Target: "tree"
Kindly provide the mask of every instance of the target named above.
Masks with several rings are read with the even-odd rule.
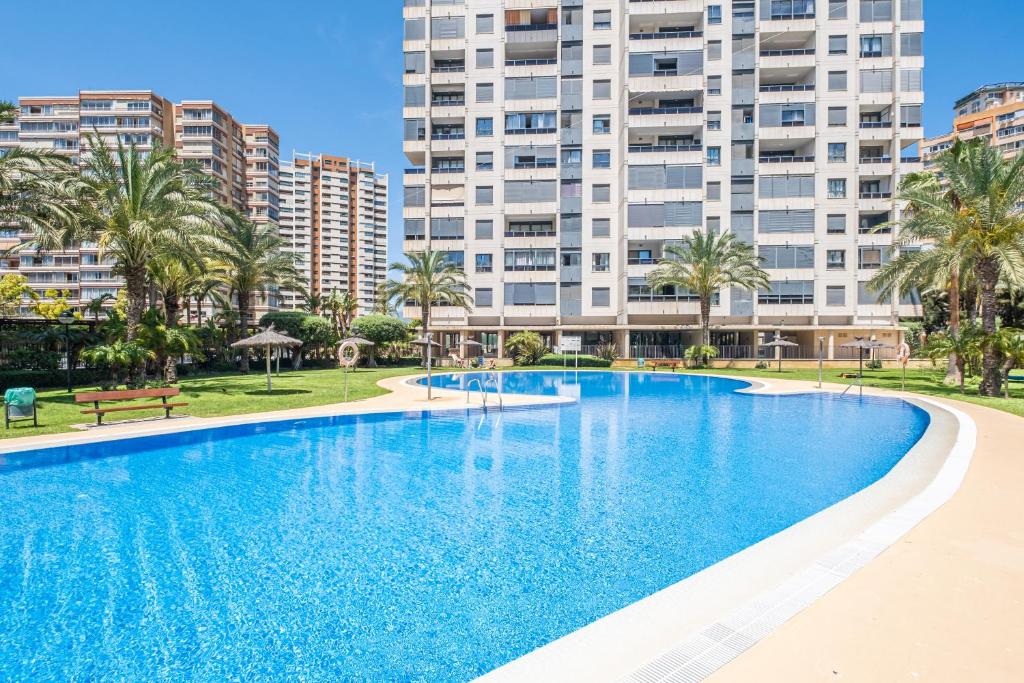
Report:
[[[13,148],[0,155],[0,224],[18,225],[24,231],[58,231],[76,224],[78,204],[83,186],[80,178],[68,159],[52,152],[20,148]]]
[[[38,301],[39,295],[28,283],[27,277],[16,273],[9,273],[0,278],[0,314],[7,317],[13,316],[17,314],[26,301]]]
[[[10,123],[16,120],[18,109],[17,105],[9,101],[4,100],[0,100],[0,124]]]
[[[684,353],[684,358],[690,362],[695,367],[703,367],[711,359],[718,357],[719,353],[717,347],[710,345],[690,345]]]
[[[220,234],[220,238],[213,251],[215,260],[223,274],[223,282],[237,298],[239,321],[242,336],[247,335],[252,324],[251,313],[257,294],[265,294],[273,288],[295,286],[300,277],[293,254],[284,251],[285,242],[273,224],[252,222],[236,212],[232,212],[225,220]],[[246,374],[249,369],[248,351],[244,349],[241,353],[241,371]]]
[[[983,342],[985,344],[994,344],[999,346],[998,351],[1001,355],[1003,360],[1001,370],[1004,389],[1004,397],[1010,399],[1010,382],[1009,377],[1012,370],[1016,367],[1024,367],[1024,330],[1008,327],[1001,327],[997,333]]]
[[[98,322],[100,314],[103,312],[106,302],[114,300],[114,296],[108,293],[105,293],[100,296],[91,299],[86,306],[86,312],[92,315],[94,321]]]
[[[321,294],[313,292],[305,292],[303,295],[303,302],[302,307],[304,311],[312,314],[319,315],[323,307],[324,298]]]
[[[356,318],[351,325],[351,331],[353,335],[365,338],[376,345],[369,350],[368,365],[376,366],[376,353],[377,349],[393,343],[402,342],[408,340],[408,330],[404,321],[396,317],[378,314],[373,314]]]
[[[966,324],[960,326],[955,332],[951,327],[947,332],[934,334],[930,337],[925,349],[928,356],[934,360],[954,357],[957,365],[960,392],[965,393],[965,382],[966,366],[970,359],[978,354],[981,344],[981,336],[974,324]]]
[[[717,234],[699,231],[682,238],[680,246],[665,246],[665,256],[648,276],[648,281],[653,290],[671,287],[682,288],[698,296],[702,346],[710,346],[710,312],[713,298],[722,288],[731,287],[752,291],[770,286],[769,274],[760,267],[761,259],[755,253],[752,247],[740,241],[731,233]]]
[[[147,349],[152,351],[157,367],[165,382],[174,384],[177,380],[177,360],[186,353],[195,355],[200,354],[202,345],[199,338],[193,330],[168,324],[165,314],[155,308],[150,308],[144,315],[138,341]]]
[[[317,350],[321,351],[329,347],[333,347],[338,338],[333,333],[329,322],[320,316],[300,311],[276,311],[265,314],[259,321],[261,327],[272,325],[281,333],[299,340],[303,342],[302,346],[291,348],[291,359],[293,370],[301,369],[303,360],[307,355]]]
[[[44,293],[44,298],[36,300],[33,306],[33,312],[43,318],[51,320],[56,320],[64,313],[72,308],[68,300],[71,295],[70,290],[47,289]]]
[[[179,313],[183,299],[188,299],[192,290],[201,276],[206,264],[185,261],[168,256],[163,256],[152,261],[149,268],[150,278],[162,302],[167,326],[177,326]]]
[[[85,361],[99,368],[108,370],[112,373],[113,387],[124,383],[124,374],[125,370],[137,367],[144,367],[146,361],[154,358],[154,353],[135,342],[120,341],[94,346],[83,350],[80,355]]]
[[[510,336],[506,341],[504,347],[505,353],[512,358],[517,365],[523,366],[536,365],[548,351],[541,337],[536,332],[528,331],[521,331]]]
[[[339,294],[335,289],[323,302],[323,310],[329,314],[335,334],[342,336],[346,335],[353,317],[358,310],[358,300],[348,291]]]
[[[464,271],[450,263],[445,252],[428,250],[406,254],[410,263],[394,263],[389,267],[402,275],[401,281],[390,281],[386,284],[383,296],[390,301],[410,302],[420,306],[422,330],[424,334],[429,332],[431,306],[444,305],[459,307],[468,310],[472,304],[472,300]],[[424,345],[424,356],[427,352]]]
[[[902,253],[876,276],[879,291],[905,290],[909,286],[934,286],[937,279],[950,281],[950,306],[951,328],[958,318],[959,278],[966,273],[976,278],[983,334],[990,337],[997,332],[996,290],[1002,280],[1018,288],[1024,281],[1024,193],[1024,153],[1011,161],[1004,159],[1000,150],[988,145],[986,140],[977,139],[966,142],[959,141],[936,159],[941,180],[923,181],[901,189],[900,196],[911,208],[894,243],[898,248],[924,242],[927,248]],[[1000,346],[987,343],[983,349],[980,394],[998,397],[1002,380]]]
[[[91,134],[86,137],[90,148],[82,173],[83,188],[75,222],[53,226],[35,226],[32,246],[45,250],[65,249],[81,241],[97,242],[101,256],[113,257],[114,270],[124,278],[127,302],[126,321],[126,339],[130,342],[137,340],[145,307],[148,267],[153,260],[165,255],[196,261],[211,248],[211,235],[220,216],[219,206],[210,196],[216,180],[204,173],[198,165],[177,162],[173,148],[159,146],[147,154],[139,151],[133,143],[127,147],[119,140],[116,150],[112,150],[99,136]],[[132,384],[140,384],[142,369],[135,366],[130,372]]]

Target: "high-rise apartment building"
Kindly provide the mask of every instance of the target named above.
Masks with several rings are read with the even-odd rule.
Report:
[[[935,156],[952,146],[956,139],[968,140],[981,137],[987,140],[988,144],[996,147],[1008,158],[1014,157],[1024,151],[1024,82],[986,85],[959,99],[954,105],[954,116],[953,129],[946,134],[925,140],[923,144],[923,154],[926,167],[930,167]]]
[[[16,122],[0,127],[0,150],[17,146],[59,152],[77,164],[88,154],[90,133],[111,146],[134,143],[140,151],[149,152],[158,144],[175,148],[180,159],[193,160],[219,181],[214,193],[221,202],[238,210],[258,222],[278,222],[278,136],[270,126],[238,124],[230,114],[211,101],[185,101],[177,105],[151,91],[83,91],[68,97],[22,97]],[[69,290],[72,305],[83,305],[105,294],[115,295],[123,281],[111,272],[112,262],[100,259],[96,244],[81,244],[79,249],[41,254],[27,251],[0,259],[0,276],[9,272],[21,272],[42,297],[48,289]],[[12,228],[0,232],[0,249],[8,249],[29,237]],[[277,306],[275,292],[257,301],[257,313]]]
[[[678,356],[680,346],[697,342],[698,303],[686,290],[652,290],[645,279],[669,246],[696,230],[727,231],[755,247],[771,277],[771,288],[756,293],[722,290],[711,311],[714,342],[727,358],[757,358],[759,344],[779,330],[801,345],[795,354],[813,358],[821,338],[831,359],[847,355],[841,344],[869,334],[893,345],[901,337],[897,318],[921,314],[915,297],[880,300],[865,284],[891,256],[891,234],[873,229],[901,214],[892,192],[903,174],[920,170],[923,42],[922,0],[587,0],[406,0],[404,10],[404,149],[411,166],[404,173],[404,250],[441,249],[466,270],[474,299],[472,310],[436,306],[432,325],[450,348],[471,337],[498,354],[508,333],[530,328],[555,345],[562,334],[582,335],[584,349],[611,340],[628,356]]]
[[[281,168],[281,234],[289,243],[288,250],[297,255],[310,292],[326,296],[334,292],[350,292],[359,302],[359,314],[372,313],[378,287],[387,277],[387,204],[388,176],[376,172],[374,165],[336,156],[295,153],[291,162],[284,163]],[[283,292],[283,306],[296,309],[302,305],[302,295],[297,292]]]

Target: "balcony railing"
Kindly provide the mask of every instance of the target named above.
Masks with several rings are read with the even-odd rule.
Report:
[[[507,272],[524,272],[547,271],[552,271],[556,270],[556,266],[552,264],[550,265],[525,265],[505,264],[504,269]]]
[[[525,31],[532,31],[555,30],[558,28],[557,24],[523,24],[521,25],[506,25],[505,30],[510,32]]]
[[[792,20],[815,19],[815,12],[779,12],[777,13],[773,12],[766,18],[769,20]]]
[[[811,91],[815,90],[815,84],[783,84],[775,85],[770,84],[766,85],[759,85],[759,92],[798,92]]]
[[[449,65],[447,66],[435,66],[431,68],[432,73],[460,73],[465,71],[465,65]]]
[[[760,51],[760,56],[765,57],[788,56],[792,56],[815,55],[815,48],[811,48],[776,49],[766,49]]]
[[[556,231],[552,229],[548,231],[528,231],[506,230],[504,232],[504,237],[552,237],[556,236]]]
[[[703,106],[691,106],[689,107],[641,107],[629,109],[629,115],[656,115],[679,114],[694,114],[703,113]]]
[[[860,163],[865,164],[883,164],[892,163],[892,157],[888,156],[871,156],[869,157],[861,157],[859,160]]]
[[[861,121],[858,126],[862,129],[884,129],[892,127],[892,121]]]
[[[812,155],[793,155],[777,156],[773,155],[767,156],[759,156],[759,163],[797,163],[814,162],[816,156]]]
[[[464,173],[466,168],[462,167],[438,167],[431,169],[431,173]]]
[[[628,152],[644,153],[661,152],[700,152],[703,148],[702,144],[691,144],[687,145],[628,145]]]
[[[627,265],[653,265],[658,263],[659,259],[651,257],[649,258],[641,258],[638,257],[634,258],[627,258]]]
[[[431,106],[437,107],[452,106],[465,106],[465,99],[459,99],[455,100],[451,99],[444,100],[431,100]]]
[[[515,169],[548,169],[557,167],[557,162],[554,160],[537,160],[539,161],[527,162],[514,162],[512,168]]]
[[[698,38],[703,36],[703,31],[675,31],[631,33],[628,38],[631,40],[648,40],[667,39],[690,38]]]
[[[460,133],[433,133],[431,136],[431,140],[465,140],[465,132]]]
[[[538,128],[516,129],[511,129],[505,128],[505,135],[539,134],[546,134],[555,133],[557,129],[555,128]]]
[[[901,163],[922,163],[922,157],[918,156],[909,156],[907,157],[901,157],[900,160]]]
[[[557,58],[536,58],[532,59],[505,59],[505,66],[528,66],[551,65],[557,64]]]
[[[404,169],[404,174],[425,174],[425,168],[419,167],[410,167]]]
[[[860,191],[859,194],[859,198],[864,199],[888,199],[892,198],[892,192],[870,192]]]

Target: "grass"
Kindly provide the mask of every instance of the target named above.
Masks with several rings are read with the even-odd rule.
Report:
[[[274,391],[267,395],[264,374],[255,371],[248,375],[231,374],[185,377],[180,380],[181,400],[191,403],[179,412],[193,416],[210,417],[309,407],[341,402],[343,398],[343,372],[337,369],[285,371],[274,379]],[[961,396],[958,388],[942,384],[944,373],[941,369],[912,369],[907,371],[906,389],[910,392],[969,402],[1024,417],[1024,383],[1011,384],[1011,399],[982,397],[977,394],[977,378],[968,380],[967,393]],[[73,395],[60,388],[39,392],[39,428],[33,428],[30,420],[12,423],[11,428],[2,432],[2,438],[68,432],[72,425],[91,421],[94,416],[81,414],[81,410],[92,406],[74,404]],[[359,400],[387,393],[375,383],[386,377],[421,373],[418,367],[399,367],[357,371],[349,376],[349,401]],[[817,381],[817,369],[787,369],[784,365],[781,373],[775,370],[713,368],[708,370],[687,370],[687,372]],[[901,371],[895,369],[865,370],[864,386],[900,390]],[[850,369],[826,369],[823,376],[826,383],[855,384],[857,380],[838,377]],[[109,420],[162,416],[159,409],[108,415]],[[97,387],[82,387],[76,390],[93,390]],[[553,368],[532,367],[537,370]]]
[[[273,378],[273,393],[266,393],[266,377],[264,373],[209,375],[180,378],[181,401],[189,402],[190,406],[174,411],[192,416],[211,417],[317,406],[343,401],[344,379],[340,369],[315,369],[284,372]],[[94,421],[94,415],[82,415],[81,410],[93,407],[74,403],[74,395],[61,388],[39,391],[39,428],[34,428],[30,420],[13,422],[10,429],[2,430],[2,438],[69,432],[71,425]],[[361,369],[349,375],[349,402],[388,393],[375,384],[382,378],[400,375],[416,374],[420,370],[415,367]],[[141,410],[107,415],[106,421],[162,416],[162,410]],[[76,391],[95,390],[99,387],[79,387]],[[120,402],[115,405],[129,405],[133,402]],[[154,402],[150,399],[138,403]]]

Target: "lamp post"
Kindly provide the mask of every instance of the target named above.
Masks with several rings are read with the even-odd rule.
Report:
[[[818,340],[819,344],[818,353],[818,388],[822,389],[823,373],[823,358],[825,337],[819,335]]]
[[[63,324],[64,328],[66,360],[66,376],[67,392],[71,393],[73,389],[72,384],[72,359],[69,328],[71,323],[76,319],[69,311],[64,311],[58,317],[58,321]]]

